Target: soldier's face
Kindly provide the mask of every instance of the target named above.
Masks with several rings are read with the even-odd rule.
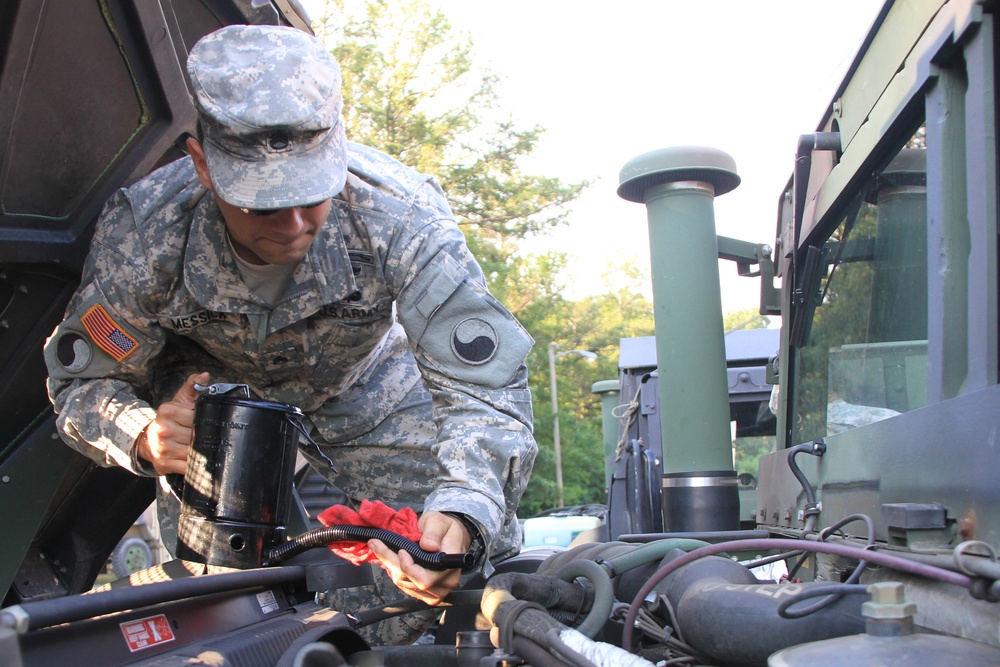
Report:
[[[328,199],[314,206],[276,209],[265,214],[235,207],[216,197],[216,201],[224,217],[229,235],[235,249],[242,259],[252,264],[285,264],[298,262],[304,257],[330,212],[332,202]]]
[[[236,207],[215,196],[216,201],[224,218],[230,238],[235,249],[242,259],[252,264],[285,264],[297,262],[304,257],[330,212],[333,203],[329,200],[310,206],[257,211]],[[215,194],[202,146],[194,138],[189,138],[186,143],[199,179],[204,186]]]

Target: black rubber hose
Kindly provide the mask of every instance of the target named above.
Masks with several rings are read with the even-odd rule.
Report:
[[[803,452],[819,457],[823,456],[828,445],[820,438],[809,443],[800,444],[788,449],[787,462],[792,472],[803,488],[807,500],[804,510],[805,524],[803,530],[808,533],[814,529],[819,513],[818,505],[814,488],[795,461],[796,455]],[[800,567],[803,561],[800,559],[793,568],[793,572],[789,572],[789,577]]]
[[[450,554],[438,552],[428,552],[420,548],[418,544],[396,533],[379,528],[349,525],[334,525],[307,532],[282,544],[267,550],[264,559],[265,566],[278,564],[294,556],[316,547],[321,547],[333,542],[344,541],[366,542],[377,538],[395,551],[405,550],[412,556],[416,564],[429,570],[440,571],[455,569],[469,570],[475,565],[475,555],[472,551],[461,554]]]
[[[355,612],[348,612],[352,627],[358,628],[370,625],[392,617],[433,608],[429,604],[413,598],[403,598],[405,599],[394,600],[379,606]],[[445,608],[454,606],[479,607],[483,593],[482,589],[471,589],[469,590],[454,590],[446,596],[437,608]]]
[[[810,443],[806,443],[794,446],[788,450],[788,464],[791,470],[803,488],[807,498],[807,507],[815,505],[816,501],[815,491],[812,485],[798,466],[794,459],[796,455],[803,452],[811,454],[815,456],[822,456],[826,450],[826,444],[820,438]]]
[[[862,584],[831,583],[827,584],[818,584],[804,589],[800,592],[784,599],[779,603],[776,610],[779,616],[786,619],[795,619],[804,618],[823,607],[813,606],[799,610],[789,609],[794,605],[806,599],[824,596],[830,596],[827,600],[834,600],[841,596],[849,594],[868,594],[868,586]]]
[[[273,569],[258,569],[198,576],[187,576],[176,579],[85,594],[24,603],[16,607],[7,608],[0,612],[0,623],[24,631],[28,631],[127,610],[193,597],[257,587],[270,587],[305,580],[306,572],[304,567],[287,566]]]
[[[513,641],[513,650],[516,655],[529,661],[529,665],[534,665],[540,667],[565,667],[567,663],[553,655],[543,646],[531,640],[524,637],[516,636]]]

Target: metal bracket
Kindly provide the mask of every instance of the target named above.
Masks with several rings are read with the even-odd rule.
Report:
[[[773,250],[769,244],[758,244],[722,236],[717,236],[718,258],[736,262],[738,275],[742,277],[761,277],[760,294],[760,303],[759,314],[764,315],[780,315],[780,289],[774,287],[774,281],[776,274],[775,265],[771,257]],[[758,266],[756,270],[751,269],[754,265]]]
[[[210,395],[242,394],[246,398],[251,398],[251,394],[249,386],[245,384],[221,383],[215,383],[207,386],[198,384],[194,385],[195,390],[202,394],[206,392]]]

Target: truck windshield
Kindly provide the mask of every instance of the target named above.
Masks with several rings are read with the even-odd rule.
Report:
[[[798,352],[793,401],[793,443],[841,433],[927,404],[927,228],[925,150],[922,132],[918,131],[887,166],[866,182],[844,218],[822,247],[822,278],[807,341]]]

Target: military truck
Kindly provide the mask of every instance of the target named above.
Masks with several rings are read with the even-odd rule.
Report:
[[[618,193],[645,207],[651,239],[656,320],[655,363],[596,387],[606,408],[610,539],[527,552],[500,565],[488,581],[474,575],[448,599],[431,644],[373,648],[357,632],[382,618],[422,608],[409,599],[382,609],[338,609],[326,604],[328,591],[364,582],[361,570],[335,557],[322,543],[281,560],[270,556],[309,530],[304,514],[293,510],[265,558],[244,568],[195,576],[206,564],[173,560],[91,591],[109,555],[152,499],[154,481],[93,464],[60,443],[45,393],[41,348],[75,287],[100,205],[114,189],[181,155],[178,146],[194,125],[181,63],[197,37],[228,23],[279,23],[309,30],[303,14],[288,0],[101,0],[55,3],[20,0],[0,8],[0,188],[0,373],[0,519],[5,541],[0,553],[0,665],[649,665],[996,664],[1000,664],[998,446],[1000,390],[998,386],[997,138],[994,3],[967,0],[887,1],[817,127],[804,130],[789,158],[791,178],[778,196],[775,239],[720,239],[714,230],[714,199],[740,185],[737,164],[718,148],[655,148],[623,166]],[[730,407],[718,280],[718,257],[761,284],[761,314],[781,317],[779,350],[765,365],[767,381],[736,415]],[[762,458],[754,486],[733,467],[733,423],[737,433],[773,428],[775,450]]]

